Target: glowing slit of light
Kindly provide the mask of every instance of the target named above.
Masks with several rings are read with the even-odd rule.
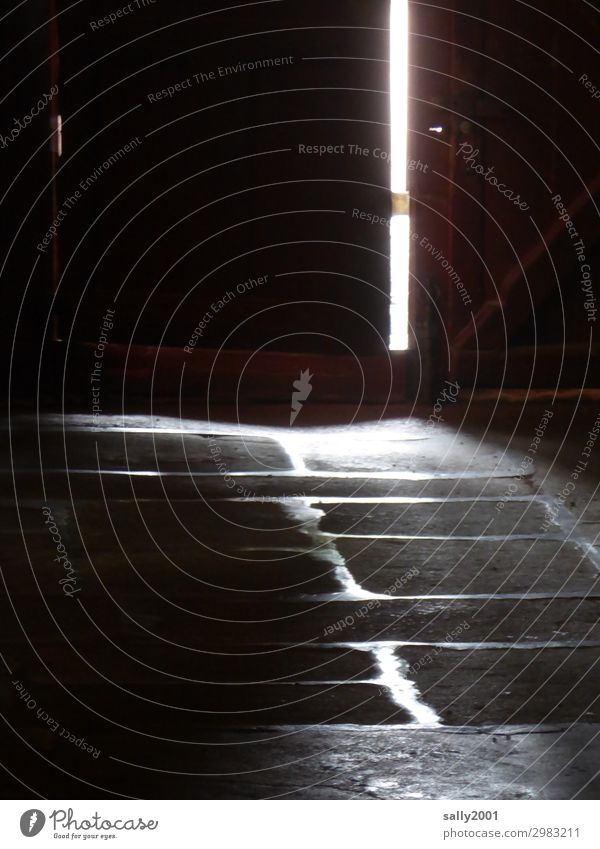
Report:
[[[390,101],[391,129],[391,189],[394,194],[407,191],[408,100],[408,37],[409,31],[408,0],[391,0],[390,31]],[[409,322],[409,260],[410,228],[408,215],[396,215],[392,217],[390,250],[391,254],[390,329],[390,350],[406,350],[409,346],[408,332]]]
[[[407,712],[411,717],[411,724],[422,726],[435,727],[441,725],[441,719],[434,710],[422,702],[420,694],[415,684],[403,674],[402,665],[396,656],[393,647],[382,646],[373,649],[374,658],[381,675],[374,682],[380,684],[388,690],[392,702]]]

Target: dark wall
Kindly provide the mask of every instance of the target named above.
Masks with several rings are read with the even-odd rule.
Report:
[[[413,220],[419,232],[425,230],[459,274],[472,300],[467,309],[450,278],[422,250],[414,257],[422,275],[434,277],[440,288],[439,305],[450,344],[484,306],[491,309],[492,321],[469,340],[473,347],[494,348],[503,345],[515,335],[532,343],[551,336],[558,343],[576,339],[589,330],[579,278],[579,260],[563,224],[554,233],[559,213],[551,198],[558,194],[577,219],[577,225],[591,259],[598,236],[600,104],[586,80],[600,92],[600,14],[597,4],[551,0],[524,3],[519,0],[465,2],[448,0],[429,8],[413,3],[413,141],[432,168],[414,198]],[[521,210],[475,169],[482,168],[527,206]],[[569,318],[555,323],[553,310],[562,299]],[[443,134],[427,139],[426,127],[432,124],[443,125]]]
[[[52,219],[52,191],[50,145],[51,89],[53,84],[50,60],[49,3],[31,0],[12,13],[3,6],[0,27],[0,218],[1,222],[0,283],[2,294],[0,345],[1,374],[4,388],[12,365],[11,380],[14,391],[19,392],[30,364],[37,364],[44,336],[52,336],[52,327],[47,325],[52,296],[51,273],[52,254],[40,255],[34,247]],[[27,362],[27,369],[13,367]]]
[[[600,354],[594,333],[599,316],[598,243],[600,216],[600,51],[600,10],[597,3],[542,0],[526,3],[519,0],[442,0],[434,5],[412,3],[412,146],[429,171],[415,175],[412,188],[412,226],[433,252],[413,242],[413,312],[420,334],[420,350],[430,349],[442,375],[449,371],[462,385],[572,387],[597,383]],[[575,226],[570,234],[560,217],[567,209]],[[488,175],[513,196],[509,197],[483,175]],[[427,132],[430,126],[442,126],[442,133]],[[584,244],[583,255],[574,246],[581,238]],[[552,200],[560,195],[562,208]]]
[[[63,275],[60,287],[63,332],[77,339],[94,339],[106,307],[117,310],[112,341],[185,346],[202,318],[217,304],[197,346],[252,348],[268,345],[281,350],[382,351],[388,334],[388,229],[353,218],[354,208],[389,218],[389,162],[372,151],[389,152],[387,3],[322,0],[233,4],[224,12],[222,2],[154,2],[96,30],[90,25],[116,8],[111,3],[81,3],[61,15],[64,136],[64,158],[58,187],[63,199],[131,139],[140,139],[136,148],[104,172],[78,200],[60,232]],[[220,76],[218,68],[274,59],[282,64]],[[320,156],[299,151],[301,145],[333,145],[337,151]],[[267,281],[240,295],[237,285],[263,276]],[[184,82],[173,97],[158,97],[157,92]],[[368,155],[352,155],[350,144],[370,149]],[[224,310],[217,302],[233,290]],[[344,57],[365,57],[360,63]]]

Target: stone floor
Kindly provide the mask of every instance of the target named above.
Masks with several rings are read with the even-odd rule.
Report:
[[[193,416],[135,414],[104,416],[92,427],[89,415],[17,414],[5,428],[0,472],[4,491],[1,677],[2,747],[7,797],[90,798],[598,798],[600,613],[597,464],[591,462],[560,505],[555,498],[569,480],[595,418],[591,407],[564,443],[565,427],[549,428],[524,473],[523,460],[545,408],[540,403],[516,422],[462,425],[458,406],[454,420],[429,428],[423,415],[388,412],[384,421],[370,420],[366,409],[350,429],[339,410],[314,410],[294,429],[284,422],[289,411],[261,409],[242,426],[229,421],[231,410]]]

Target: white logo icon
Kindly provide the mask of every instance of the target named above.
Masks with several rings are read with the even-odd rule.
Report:
[[[37,809],[32,809],[25,812],[21,817],[20,826],[22,834],[27,837],[33,837],[38,835],[44,827],[46,819],[44,813]]]
[[[309,397],[313,388],[310,382],[314,375],[310,374],[309,369],[301,372],[300,378],[293,383],[294,391],[292,395],[290,422],[291,427],[293,425],[302,408],[304,403]]]

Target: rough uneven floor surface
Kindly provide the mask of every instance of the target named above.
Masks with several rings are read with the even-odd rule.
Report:
[[[258,426],[157,416],[103,416],[93,428],[90,416],[20,415],[6,425],[2,462],[5,508],[2,536],[3,630],[0,693],[3,761],[12,795],[78,799],[102,797],[209,798],[597,798],[599,757],[600,553],[593,544],[598,516],[578,511],[573,493],[557,507],[555,496],[567,482],[586,440],[559,474],[540,451],[524,473],[523,458],[534,434],[527,431],[510,445],[444,424],[432,427],[413,417],[364,422],[353,427]],[[586,486],[595,492],[591,471]]]

